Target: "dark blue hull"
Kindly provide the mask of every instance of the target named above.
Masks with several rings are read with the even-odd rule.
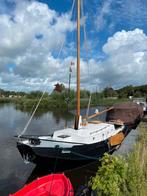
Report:
[[[49,148],[38,147],[40,146],[36,147],[37,146],[31,147],[29,146],[20,142],[17,142],[17,147],[19,151],[23,158],[27,159],[30,162],[32,162],[38,165],[45,165],[50,167],[54,167],[55,163],[56,164],[61,167],[78,166],[97,160],[101,157],[102,157],[104,153],[109,151],[107,141],[99,143],[91,144],[86,145],[86,144],[74,146],[71,148],[65,149],[61,148],[58,146],[54,148]]]

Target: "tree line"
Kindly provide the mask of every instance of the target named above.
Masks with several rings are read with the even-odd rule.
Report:
[[[93,101],[96,99],[109,98],[129,98],[130,96],[137,97],[147,97],[147,85],[138,86],[134,86],[130,85],[119,89],[114,89],[111,87],[106,87],[100,92],[91,92]],[[48,97],[55,99],[61,99],[65,100],[69,99],[71,101],[75,99],[76,98],[76,94],[75,90],[66,88],[65,87],[63,84],[56,84],[54,90],[49,94],[47,91],[44,95],[44,98],[50,98]],[[20,92],[10,91],[6,91],[2,89],[0,89],[0,96],[8,97],[12,96],[13,97],[24,97],[30,99],[34,99],[42,96],[42,91]],[[90,92],[89,91],[85,89],[81,89],[81,99],[85,100],[83,99],[89,98],[90,94]]]

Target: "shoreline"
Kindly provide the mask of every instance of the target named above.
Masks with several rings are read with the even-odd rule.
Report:
[[[0,98],[0,104],[4,104],[13,103],[16,107],[16,109],[25,110],[32,110],[32,108],[36,106],[39,99],[33,98],[34,99],[24,98]],[[67,105],[65,101],[66,100],[61,99],[57,99],[57,100],[50,97],[48,98],[43,98],[40,104],[38,109],[52,110],[56,110],[67,111]],[[105,99],[99,99],[92,101],[91,102],[91,107],[102,106],[109,107],[113,105],[113,104],[127,102],[130,100],[126,99],[111,99],[113,98],[108,99],[104,98]],[[88,103],[88,99],[81,99],[81,109],[86,108],[87,108]],[[73,99],[69,105],[69,111],[75,109],[76,107],[76,101],[74,100]]]

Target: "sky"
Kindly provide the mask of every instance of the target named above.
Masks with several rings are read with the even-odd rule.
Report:
[[[76,83],[76,0],[0,0],[0,88],[6,90],[23,91],[44,90],[51,92],[57,82],[65,84],[68,88],[68,81],[69,65],[73,62],[72,68],[71,87],[75,89]],[[107,86],[111,86],[115,89],[128,85],[140,85],[147,84],[147,1],[145,0],[81,0],[81,88],[93,91],[100,91]]]

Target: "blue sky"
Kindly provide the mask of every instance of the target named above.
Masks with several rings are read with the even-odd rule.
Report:
[[[0,46],[0,82],[1,88],[12,90],[25,90],[23,91],[38,90],[44,88],[51,93],[53,86],[56,82],[64,83],[66,86],[68,82],[68,73],[70,62],[73,60],[76,66],[76,7],[75,5],[71,17],[70,13],[74,0],[25,0],[21,1],[17,0],[0,0],[0,35],[1,39]],[[147,53],[147,0],[136,0],[132,1],[128,0],[83,0],[83,8],[84,12],[81,16],[81,87],[94,91],[96,89],[100,90],[110,85],[115,88],[119,88],[126,85],[141,85],[147,83],[147,71],[146,67]],[[75,80],[76,67],[74,65],[72,75],[72,87],[75,88]],[[85,47],[83,26],[85,25],[87,41]]]
[[[129,31],[130,30],[134,30],[135,28],[139,28],[144,30],[144,33],[147,33],[147,1],[145,0],[136,0],[132,1],[126,0],[92,0],[94,1],[83,0],[85,13],[88,16],[86,20],[86,29],[88,37],[90,40],[94,40],[95,43],[95,39],[98,39],[97,48],[95,48],[100,50],[98,51],[101,51],[103,44],[106,43],[107,39],[115,33],[115,32],[123,30]],[[71,9],[72,4],[73,0],[40,0],[40,2],[45,3],[49,6],[49,8],[56,10],[57,12],[61,14],[67,12]],[[99,26],[95,24],[96,22],[96,18],[98,18],[98,14],[101,21]]]

